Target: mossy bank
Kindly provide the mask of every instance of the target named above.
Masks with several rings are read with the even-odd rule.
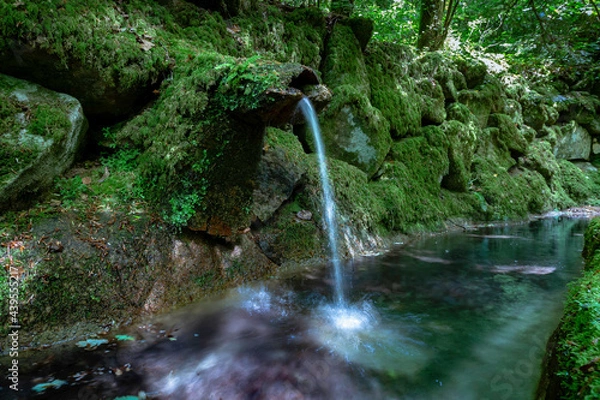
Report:
[[[538,389],[538,399],[595,399],[600,397],[600,372],[597,367],[600,360],[600,352],[598,344],[600,336],[600,218],[594,218],[585,232],[585,243],[583,253],[585,264],[583,276],[570,285],[569,292],[565,307],[564,315],[559,326],[550,340],[548,347],[548,352],[544,365],[545,369],[541,383]]]

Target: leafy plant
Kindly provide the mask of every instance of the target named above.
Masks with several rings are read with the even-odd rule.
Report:
[[[227,110],[234,110],[238,108],[253,109],[258,107],[264,96],[264,92],[268,89],[276,86],[278,82],[278,77],[277,72],[272,69],[269,64],[262,63],[259,54],[240,62],[231,63],[229,62],[218,65],[215,69],[218,71],[224,71],[226,75],[219,83],[216,95],[216,100],[221,106]]]

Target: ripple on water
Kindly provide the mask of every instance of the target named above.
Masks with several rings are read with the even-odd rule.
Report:
[[[431,357],[432,353],[423,342],[413,339],[396,326],[392,329],[382,320],[373,306],[368,301],[359,304],[339,306],[330,304],[324,305],[318,308],[312,318],[309,333],[314,340],[351,363],[370,369],[396,373],[407,376],[413,376],[426,366]],[[414,330],[414,326],[408,322],[406,328]]]

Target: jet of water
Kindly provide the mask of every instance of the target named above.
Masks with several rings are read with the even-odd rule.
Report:
[[[333,267],[335,286],[335,290],[334,294],[336,303],[341,306],[345,304],[343,289],[343,283],[342,268],[338,252],[337,233],[336,205],[334,199],[328,174],[324,147],[317,115],[312,104],[308,98],[304,97],[299,103],[299,107],[312,131],[316,147],[319,165],[319,169],[322,188],[322,205],[324,212],[324,225],[328,235],[329,245]]]

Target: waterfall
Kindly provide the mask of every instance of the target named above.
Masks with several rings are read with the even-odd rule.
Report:
[[[317,152],[322,190],[323,223],[328,235],[329,246],[332,262],[335,285],[334,290],[334,297],[337,305],[345,305],[343,283],[342,267],[339,256],[337,238],[337,228],[336,205],[333,196],[327,168],[327,164],[325,156],[325,151],[321,135],[320,127],[316,113],[309,99],[305,97],[299,102],[299,107],[303,114],[313,134]]]

